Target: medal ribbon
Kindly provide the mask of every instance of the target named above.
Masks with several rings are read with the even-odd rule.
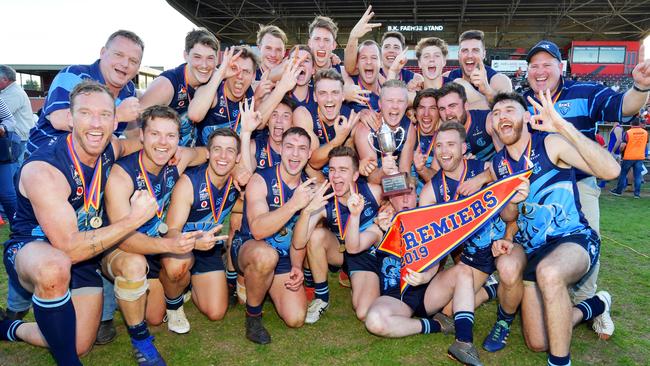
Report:
[[[553,107],[554,107],[559,98],[561,94],[562,90],[560,87],[553,98]],[[534,113],[535,115],[539,113],[538,112],[537,109],[533,106]]]
[[[427,147],[426,155],[422,148],[421,141],[421,132],[419,128],[418,128],[417,132],[418,146],[421,152],[427,157],[431,154],[432,148],[433,150],[436,134],[435,132],[434,135],[433,135],[430,143],[428,149]]]
[[[80,178],[83,186],[84,200],[84,208],[87,213],[90,207],[96,208],[94,209],[99,211],[100,201],[100,197],[102,182],[101,183],[102,171],[101,155],[96,161],[92,178],[91,177],[90,188],[87,189],[84,173],[79,159],[74,148],[74,144],[70,133],[66,139],[68,153],[76,171]]]
[[[189,103],[191,102],[190,89],[189,91],[190,87],[188,80],[188,64],[186,64],[184,70],[184,79],[185,89],[187,94],[188,102]]]
[[[320,107],[318,107],[317,111],[317,117],[319,124],[320,125],[327,143],[331,142],[330,141],[329,135],[328,135],[326,127],[321,117],[322,113],[321,112]]]
[[[360,76],[358,76],[358,86],[359,86],[361,90],[370,90],[363,86],[362,81]],[[368,100],[365,103],[370,110],[372,111],[374,110],[370,104],[370,99],[368,96]],[[378,92],[380,92],[380,88],[378,86]],[[372,94],[372,91],[371,92]]]
[[[281,178],[280,170],[280,166],[279,164],[276,168],[276,175],[278,183],[280,194],[279,201],[280,199],[280,206],[283,206],[285,200],[284,195],[283,182]]]
[[[337,219],[337,223],[341,237],[344,240],[346,236],[348,225],[350,218],[350,214],[348,217],[344,225],[342,221],[340,212],[341,212],[340,208],[340,204],[337,197],[335,195],[334,197],[335,207],[335,211]],[[358,193],[358,186],[356,182],[354,188],[354,193]]]
[[[228,121],[232,130],[236,132],[240,121],[241,115],[240,111],[238,111],[237,117],[235,121],[234,126],[231,119],[231,115],[229,111],[229,100],[226,95],[225,93],[225,89],[226,87],[225,82],[224,82],[222,90],[223,90],[222,96],[223,95],[225,100],[225,104]]]
[[[144,166],[143,161],[143,150],[141,150],[139,154],[138,163],[147,189],[150,194],[158,201],[154,191],[151,183],[148,177],[147,172]],[[156,214],[159,219],[161,219],[163,212],[164,207],[157,202],[157,207]],[[163,185],[167,184],[163,179]]]
[[[532,148],[532,138],[530,138],[528,143],[527,148],[525,155],[525,159],[526,161],[524,170],[528,169],[530,164],[531,165],[532,165],[532,161],[530,159]],[[506,155],[505,160],[504,158],[509,174],[513,174],[514,169],[513,168],[509,161],[508,157]]]
[[[458,187],[461,183],[465,181],[465,179],[467,172],[467,160],[463,158],[463,164],[464,164],[460,179],[459,178],[458,185],[454,193],[454,198],[452,199],[456,200],[457,199],[459,195],[458,191]],[[445,202],[448,202],[450,199],[448,192],[448,185],[446,181],[446,176],[443,171],[442,176],[442,178],[443,190],[445,198]]]
[[[266,151],[267,155],[268,167],[272,167],[273,166],[272,151],[270,146],[270,142],[268,139],[267,141]]]
[[[215,224],[218,223],[218,220],[225,206],[229,192],[231,188],[232,184],[232,176],[227,179],[225,190],[221,198],[222,200],[218,212],[215,212],[215,206],[211,187],[211,183],[208,172],[207,168],[205,174],[206,185],[209,197],[210,202],[211,210]]]

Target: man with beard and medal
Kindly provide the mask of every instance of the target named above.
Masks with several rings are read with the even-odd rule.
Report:
[[[370,305],[379,295],[379,288],[375,248],[382,236],[381,230],[373,223],[381,202],[381,187],[367,182],[364,178],[359,176],[359,161],[355,151],[351,147],[339,146],[329,151],[329,181],[332,187],[333,193],[323,197],[327,202],[320,206],[316,199],[301,212],[293,239],[294,249],[307,247],[309,265],[313,277],[315,298],[309,306],[305,322],[311,324],[317,322],[329,306],[328,265],[339,267],[344,266],[351,280],[352,294],[352,304],[358,319],[364,320]],[[324,227],[316,227],[321,220],[325,220]]]
[[[581,213],[574,168],[603,179],[611,179],[619,175],[620,167],[611,154],[581,132],[555,110],[549,89],[536,96],[541,104],[529,97],[529,101],[540,114],[531,117],[523,97],[514,93],[500,94],[495,97],[492,112],[494,129],[506,147],[493,158],[490,169],[496,180],[526,169],[533,169],[530,179],[530,192],[524,202],[507,206],[501,214],[505,221],[516,221],[519,228],[512,240],[501,240],[494,243],[492,250],[496,257],[500,280],[498,291],[499,305],[496,323],[484,343],[484,348],[493,352],[504,348],[516,310],[521,303],[522,327],[527,346],[534,351],[548,351],[548,364],[569,366],[572,327],[581,322],[588,321],[602,314],[610,315],[611,295],[604,290],[572,307],[568,289],[589,275],[598,259],[601,240]],[[529,127],[540,132],[530,134]]]
[[[197,239],[193,250],[189,253],[177,255],[176,259],[187,264],[184,268],[191,274],[192,298],[197,308],[212,321],[223,319],[228,307],[228,287],[226,281],[225,268],[221,253],[228,235],[219,235],[225,220],[229,216],[239,197],[239,192],[235,187],[231,174],[240,157],[241,146],[239,137],[230,129],[220,129],[213,131],[208,141],[208,163],[186,171],[181,177],[173,190],[166,220],[169,227],[168,237],[176,237],[188,232],[197,231],[202,233]],[[183,307],[182,297],[178,304]]]
[[[49,348],[58,365],[82,365],[78,357],[89,352],[95,340],[102,312],[102,281],[99,272],[99,256],[105,251],[118,244],[120,240],[155,215],[156,200],[146,192],[136,192],[125,205],[125,216],[108,224],[102,220],[103,195],[109,172],[116,158],[140,148],[140,144],[131,140],[119,140],[112,135],[116,124],[115,101],[111,92],[107,87],[94,81],[82,81],[71,91],[69,108],[72,132],[41,148],[26,160],[18,175],[18,207],[10,238],[5,244],[4,264],[10,279],[21,286],[17,288],[21,296],[32,299],[36,323],[7,319],[0,321],[0,339],[12,341],[21,340],[33,345]]]
[[[285,132],[282,140],[281,163],[275,166],[260,170],[252,176],[246,188],[242,228],[235,235],[230,252],[233,263],[239,274],[245,276],[246,296],[246,338],[255,343],[266,344],[271,342],[271,337],[262,322],[262,310],[265,297],[269,294],[280,317],[286,325],[293,328],[303,326],[306,312],[306,299],[303,284],[303,265],[306,249],[296,250],[290,246],[294,228],[300,212],[311,200],[315,193],[315,189],[312,185],[313,179],[307,179],[303,171],[309,159],[311,139],[306,131],[299,127],[292,127]]]
[[[475,158],[482,161],[490,161],[496,152],[503,147],[492,127],[490,120],[490,110],[470,110],[465,90],[460,84],[454,83],[446,83],[438,92],[437,101],[440,117],[442,121],[457,121],[464,125],[467,133],[467,138],[468,152]]]
[[[181,308],[177,309],[179,300],[182,304],[183,292],[189,282],[189,276],[182,276],[182,261],[175,256],[187,253],[193,249],[200,232],[189,232],[180,236],[164,237],[170,229],[164,221],[172,190],[179,177],[187,167],[204,163],[207,155],[204,148],[191,149],[178,147],[180,135],[180,118],[174,110],[167,106],[151,106],[144,111],[139,121],[142,126],[140,138],[143,144],[143,149],[118,160],[109,177],[106,193],[106,206],[109,220],[113,222],[122,219],[126,213],[125,204],[135,191],[146,190],[156,198],[158,204],[155,216],[124,239],[117,248],[106,254],[102,260],[102,269],[105,275],[114,282],[115,295],[125,320],[137,358],[147,358],[153,347],[145,319],[149,324],[157,325],[161,323],[166,312],[169,330],[178,333],[188,333],[189,325]],[[173,157],[175,165],[169,165]]]
[[[216,68],[220,44],[216,37],[206,29],[200,28],[191,31],[185,36],[184,63],[173,69],[167,70],[160,74],[161,77],[156,78],[147,89],[139,101],[143,108],[155,105],[168,105],[178,113],[181,119],[181,129],[180,146],[194,146],[197,140],[195,123],[200,121],[192,121],[188,116],[188,108],[197,87],[207,83],[211,79],[213,72],[222,73],[217,78],[222,80],[228,75],[223,75],[226,71],[225,67]]]

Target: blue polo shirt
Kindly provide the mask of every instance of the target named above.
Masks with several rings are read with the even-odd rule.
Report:
[[[603,85],[594,83],[578,82],[571,80],[566,80],[561,77],[558,89],[552,97],[555,102],[554,107],[563,118],[574,125],[578,130],[594,141],[598,124],[605,121],[612,122],[621,122],[623,118],[622,111],[624,92],[616,93],[610,88]],[[532,89],[528,89],[524,93],[529,112],[534,115],[536,111],[526,97],[530,96],[541,105]],[[576,170],[576,181],[590,176],[586,173]]]
[[[38,120],[36,126],[30,130],[30,134],[26,149],[27,157],[40,147],[45,145],[52,139],[65,134],[69,132],[55,129],[48,118],[50,114],[58,110],[69,109],[70,105],[69,95],[75,86],[84,80],[89,79],[97,81],[102,84],[106,84],[103,76],[101,73],[99,65],[100,60],[90,65],[71,65],[61,70],[54,79],[49,89],[48,94]],[[124,99],[136,96],[135,85],[131,80],[120,91],[115,103],[117,107]],[[120,122],[115,132],[118,136],[126,127],[126,122]]]

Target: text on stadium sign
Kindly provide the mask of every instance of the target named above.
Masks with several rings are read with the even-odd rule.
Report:
[[[387,26],[387,31],[412,32],[436,32],[443,31],[444,26],[439,24],[419,25],[411,25],[401,24],[399,25],[391,25]]]

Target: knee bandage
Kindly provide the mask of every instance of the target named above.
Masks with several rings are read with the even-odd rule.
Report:
[[[121,276],[117,276],[115,280],[114,290],[116,298],[125,301],[135,301],[145,295],[147,290],[149,286],[147,278],[145,276],[140,279],[131,281]]]

